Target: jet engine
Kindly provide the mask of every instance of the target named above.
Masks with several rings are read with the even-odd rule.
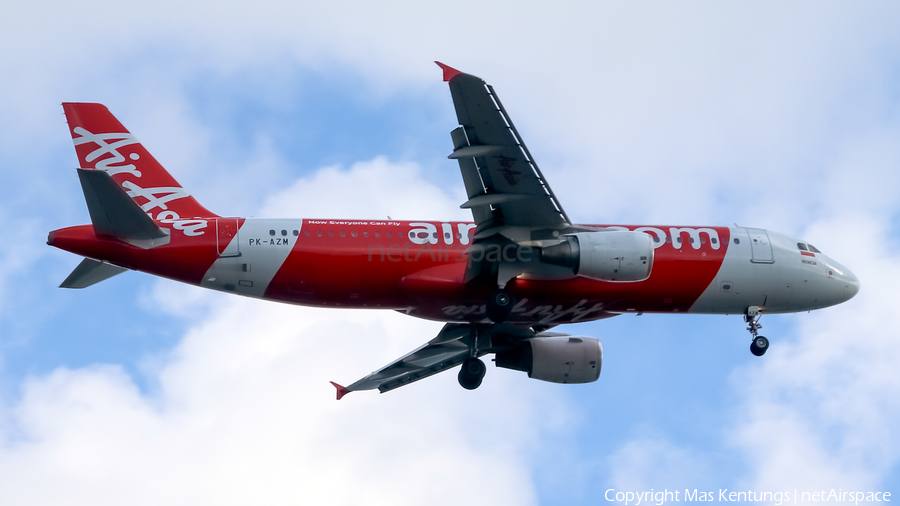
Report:
[[[595,381],[599,378],[602,360],[602,345],[598,339],[587,337],[578,337],[565,334],[540,334],[523,342],[510,350],[495,353],[495,366],[527,372],[530,378],[551,382],[567,384],[574,383],[587,383]]]
[[[585,232],[568,235],[561,243],[545,247],[541,250],[541,260],[547,263],[571,268],[576,275],[596,280],[626,282],[643,281],[650,276],[654,255],[654,248],[651,236],[643,232],[625,231],[605,231],[603,232]]]

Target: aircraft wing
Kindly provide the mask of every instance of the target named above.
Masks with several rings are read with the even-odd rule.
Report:
[[[437,336],[424,345],[346,387],[331,381],[337,390],[337,400],[352,391],[377,389],[383,393],[428,377],[459,365],[472,355],[470,350],[475,349],[475,357],[498,351],[497,343],[510,343],[517,340],[534,336],[535,332],[529,328],[521,328],[510,325],[447,323]]]
[[[451,132],[454,148],[449,158],[458,160],[469,199],[461,207],[471,209],[477,226],[474,239],[478,240],[501,234],[516,241],[545,239],[568,231],[572,228],[571,222],[527,149],[493,88],[481,79],[436,62],[444,71],[444,80],[448,82],[460,126]]]
[[[462,363],[469,355],[468,337],[471,333],[470,325],[447,323],[435,338],[417,349],[346,387],[331,382],[337,389],[338,400],[351,391],[377,389],[382,393],[419,380],[451,368]]]

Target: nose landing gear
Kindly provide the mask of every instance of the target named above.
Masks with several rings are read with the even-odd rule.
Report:
[[[751,353],[757,356],[761,356],[765,354],[769,346],[769,342],[767,338],[763,336],[756,336],[750,346]]]
[[[747,311],[744,317],[745,322],[749,325],[747,329],[752,335],[753,339],[750,346],[751,353],[756,356],[761,356],[765,354],[769,347],[769,342],[766,337],[758,335],[758,331],[763,327],[758,322],[761,316],[758,306],[751,306]]]

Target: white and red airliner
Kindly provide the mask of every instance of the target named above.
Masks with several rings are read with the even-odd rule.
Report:
[[[558,325],[603,319],[626,313],[742,314],[752,336],[751,352],[763,356],[770,342],[758,333],[761,314],[807,311],[843,303],[858,293],[859,282],[852,272],[805,241],[757,228],[711,226],[625,225],[585,225],[572,223],[527,149],[491,85],[438,62],[449,85],[460,126],[451,132],[453,158],[459,163],[468,198],[461,207],[472,210],[474,222],[299,219],[248,219],[215,215],[197,202],[102,104],[63,103],[80,164],[78,173],[92,223],[51,231],[47,244],[85,257],[61,286],[80,289],[131,269],[211,289],[280,302],[319,307],[386,309],[446,323],[437,336],[407,355],[345,387],[335,383],[338,399],[350,391],[374,389],[385,392],[459,365],[460,385],[471,390],[480,386],[486,369],[480,357],[494,353],[496,366],[524,371],[532,378],[559,383],[586,383],[599,379],[603,349],[598,339],[549,331]]]

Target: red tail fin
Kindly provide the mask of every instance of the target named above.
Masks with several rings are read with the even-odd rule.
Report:
[[[105,170],[152,219],[170,221],[188,218],[211,217],[216,216],[201,205],[168,173],[124,126],[102,104],[88,103],[62,103],[82,169]]]

